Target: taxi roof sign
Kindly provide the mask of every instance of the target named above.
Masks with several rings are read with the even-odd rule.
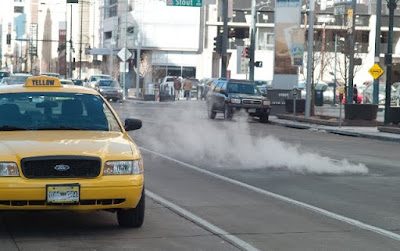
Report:
[[[28,78],[24,86],[27,87],[62,87],[62,85],[59,80],[59,79],[55,77],[45,76],[38,76],[36,77],[32,77]]]
[[[368,71],[374,79],[376,79],[380,77],[383,73],[384,72],[382,68],[378,65],[380,64],[375,63]]]

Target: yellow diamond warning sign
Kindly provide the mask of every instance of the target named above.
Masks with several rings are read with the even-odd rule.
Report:
[[[380,64],[374,64],[368,71],[374,79],[376,79],[380,77],[383,73],[384,72],[382,68],[378,65]]]

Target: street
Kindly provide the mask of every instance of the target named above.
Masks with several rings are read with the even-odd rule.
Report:
[[[397,250],[400,243],[399,189],[400,185],[399,144],[360,138],[328,134],[309,130],[294,129],[262,123],[243,114],[235,115],[232,121],[225,121],[220,113],[215,120],[208,120],[204,101],[150,102],[127,100],[122,103],[111,104],[123,122],[126,117],[143,120],[143,128],[130,134],[140,148],[144,160],[146,196],[146,215],[143,227],[138,229],[124,229],[119,227],[114,214],[107,212],[0,212],[0,250],[119,250],[123,249],[156,250],[365,250]]]

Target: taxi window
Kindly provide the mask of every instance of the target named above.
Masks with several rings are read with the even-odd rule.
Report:
[[[0,94],[0,131],[19,130],[86,130],[109,131],[122,131],[115,117],[101,98],[95,95],[86,94],[64,93],[8,93],[6,94]]]

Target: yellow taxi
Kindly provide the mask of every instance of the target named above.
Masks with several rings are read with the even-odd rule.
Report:
[[[140,227],[144,222],[145,195],[142,157],[136,144],[126,132],[142,128],[142,121],[135,119],[126,119],[123,125],[114,110],[100,94],[92,89],[78,86],[64,85],[55,77],[30,77],[24,85],[11,85],[0,87],[0,210],[104,210],[116,212],[119,225],[123,227]]]

